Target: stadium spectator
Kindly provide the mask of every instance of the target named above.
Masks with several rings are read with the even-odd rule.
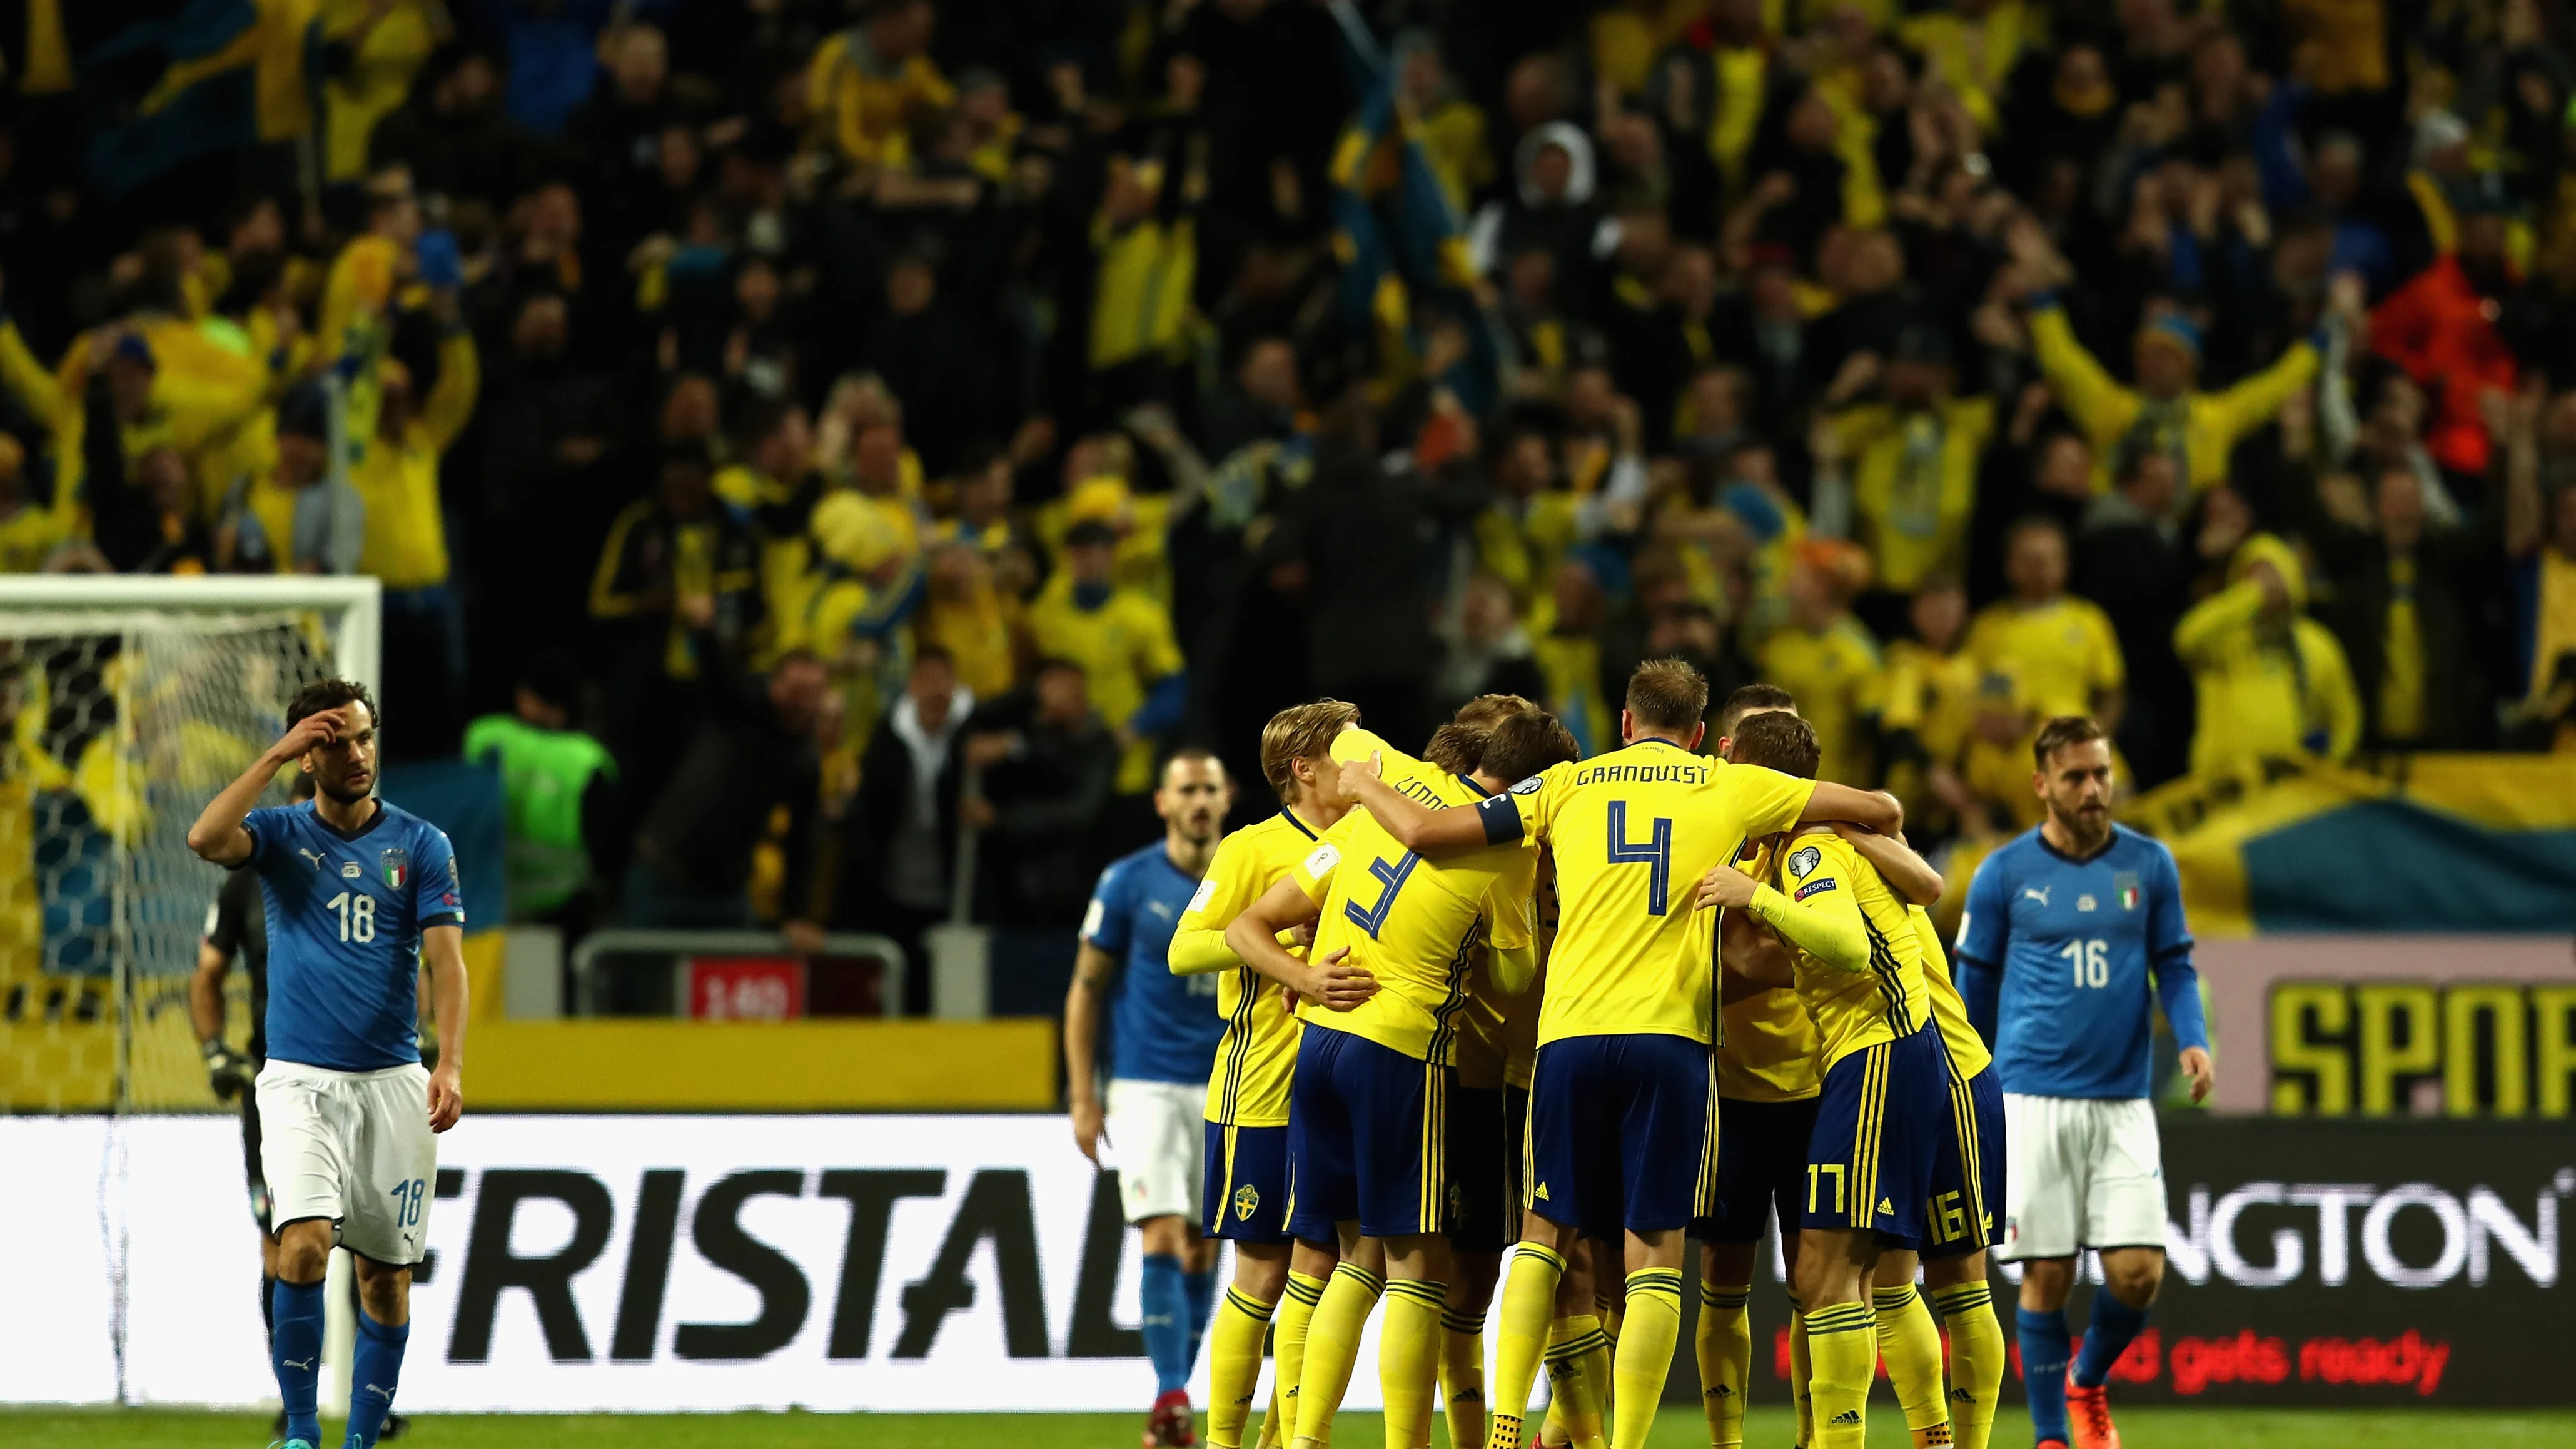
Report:
[[[511,712],[482,715],[465,726],[463,758],[496,767],[501,773],[505,813],[505,901],[512,922],[549,924],[563,928],[569,946],[601,918],[603,882],[617,880],[625,843],[617,838],[625,803],[615,763],[605,746],[570,723],[580,703],[581,665],[572,650],[558,645],[535,656],[518,685]]]
[[[1109,807],[1122,756],[1119,743],[1091,707],[1081,666],[1062,659],[1042,659],[1033,664],[1026,688],[977,708],[965,746],[967,766],[982,773],[983,794],[963,802],[961,819],[990,835],[988,869],[994,895],[992,918],[1018,926],[1070,927],[1078,918],[1101,864],[1116,852],[1099,842],[1098,826]]]
[[[2339,761],[2350,756],[2362,733],[2362,710],[2343,651],[2330,631],[2306,615],[2306,574],[2289,546],[2274,535],[2257,533],[2240,544],[2227,565],[2228,586],[2192,607],[2176,624],[2174,651],[2193,674],[2198,725],[2191,746],[2191,769],[2198,774],[2219,774],[2242,762],[2309,756]]]
[[[859,790],[846,817],[842,858],[845,875],[835,907],[846,927],[891,935],[905,950],[904,970],[888,1003],[888,1014],[926,1015],[930,1007],[930,963],[922,940],[925,929],[951,917],[964,736],[977,701],[945,649],[927,644],[915,655],[904,692],[873,736],[859,763]]]
[[[328,6],[307,35],[208,33],[218,60],[161,73],[83,60],[143,22],[89,15],[65,37],[85,104],[66,112],[15,66],[21,128],[0,183],[0,436],[0,565],[23,569],[358,571],[383,580],[397,749],[446,754],[469,716],[507,711],[536,652],[570,642],[582,675],[575,713],[652,803],[702,725],[693,651],[712,636],[737,671],[813,650],[838,701],[835,780],[871,752],[924,649],[945,649],[978,707],[1044,744],[994,767],[996,818],[1085,821],[1092,743],[1118,749],[1110,824],[1034,825],[994,852],[983,918],[1022,898],[1077,904],[1091,865],[1146,838],[1142,791],[1160,748],[1243,745],[1278,708],[1329,691],[1410,746],[1448,702],[1504,687],[1549,699],[1595,744],[1613,733],[1604,683],[1646,654],[1690,657],[1717,682],[1782,674],[1827,742],[1826,776],[1897,785],[1971,834],[2030,810],[2020,743],[2043,713],[2103,708],[2132,787],[2255,753],[2548,744],[2576,707],[2557,503],[2576,473],[2576,212],[2558,203],[2568,67],[2547,8],[2514,3],[2485,28],[2399,7],[2125,5],[2090,25],[2016,4],[1483,6],[1230,0],[1158,7],[860,4],[431,6]],[[322,104],[258,147],[247,66],[312,55]],[[139,102],[164,82],[170,111],[223,123],[155,130]],[[2291,606],[2290,557],[2312,560],[2316,619]],[[1944,622],[1961,605],[1990,609],[1956,648]]]
[[[1187,687],[1171,619],[1150,597],[1114,581],[1119,535],[1111,525],[1094,518],[1074,525],[1065,533],[1062,566],[1030,605],[1031,638],[1040,653],[1070,662],[1082,672],[1088,702],[1110,726],[1121,750],[1115,788],[1121,796],[1139,797],[1152,787],[1156,738],[1177,726]]]
[[[2123,458],[2114,491],[2095,499],[2084,515],[2077,550],[2077,576],[2109,622],[2126,681],[2115,747],[2133,768],[2139,787],[2152,787],[2182,772],[2190,729],[2192,698],[2190,680],[2171,647],[2173,629],[2188,601],[2192,569],[2175,506],[2181,494],[2179,467],[2167,453],[2139,449]]]
[[[2108,618],[2095,603],[2067,595],[2070,550],[2064,528],[2044,514],[2020,521],[2008,533],[2005,570],[2012,595],[1978,612],[1964,647],[1981,672],[2012,677],[2020,700],[2040,716],[2087,715],[2112,728],[2120,716],[2125,673],[2120,647]]]
[[[820,771],[816,731],[826,718],[827,676],[819,660],[801,651],[783,656],[765,678],[720,667],[707,671],[703,719],[668,783],[644,813],[624,882],[623,913],[628,925],[670,929],[751,929],[757,925],[749,890],[755,850],[770,836],[772,813],[783,809],[789,817],[782,842],[781,922],[793,948],[808,954],[820,946],[821,930],[812,913]]]

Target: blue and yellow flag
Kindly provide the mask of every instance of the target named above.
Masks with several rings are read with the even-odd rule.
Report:
[[[2266,760],[2217,777],[2190,777],[2164,785],[2121,808],[2122,822],[2163,839],[2175,854],[2195,935],[2214,937],[2301,931],[2397,931],[2433,934],[2501,932],[2563,934],[2576,929],[2576,756],[2424,753],[2374,774],[2313,760]]]
[[[196,157],[260,143],[287,141],[311,131],[315,113],[313,89],[320,67],[309,63],[320,43],[316,17],[320,0],[187,0],[170,15],[128,23],[76,51],[73,60],[90,132],[90,182],[108,195],[120,195]]]

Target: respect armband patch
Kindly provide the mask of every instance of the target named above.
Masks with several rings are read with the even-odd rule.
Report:
[[[1836,881],[1831,878],[1824,878],[1806,883],[1798,888],[1792,900],[1803,901],[1809,897],[1836,889]]]

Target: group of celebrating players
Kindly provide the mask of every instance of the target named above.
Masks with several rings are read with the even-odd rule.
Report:
[[[1085,1153],[1114,1149],[1127,1218],[1144,1230],[1141,1331],[1161,1383],[1147,1445],[1195,1442],[1187,1385],[1203,1335],[1211,1352],[1210,1444],[1242,1449],[1268,1344],[1277,1364],[1259,1446],[1327,1446],[1370,1316],[1383,1305],[1379,1362],[1388,1449],[1423,1449],[1439,1402],[1455,1445],[1518,1449],[1541,1367],[1553,1387],[1540,1444],[1643,1449],[1679,1342],[1689,1239],[1700,1239],[1696,1352],[1712,1446],[1741,1445],[1754,1356],[1748,1313],[1758,1246],[1775,1214],[1788,1276],[1800,1445],[1858,1449],[1881,1356],[1917,1445],[1986,1445],[2008,1354],[1987,1286],[1987,1248],[2020,1263],[2020,1369],[2041,1449],[2117,1449],[2103,1386],[2160,1286],[2166,1217],[2151,1094],[2153,1014],[2160,1003],[2196,1101],[2213,1079],[2176,865],[2161,844],[2111,824],[2112,751],[2091,719],[2050,720],[2032,746],[2045,822],[1986,858],[1969,886],[1953,959],[1925,911],[1946,882],[1904,842],[1895,798],[1816,779],[1817,739],[1783,690],[1749,685],[1724,702],[1706,755],[1707,682],[1686,662],[1649,660],[1628,683],[1620,749],[1585,761],[1562,723],[1520,697],[1479,697],[1413,756],[1365,729],[1354,706],[1327,699],[1281,711],[1263,730],[1262,767],[1283,808],[1219,841],[1233,789],[1213,755],[1184,749],[1167,763],[1156,798],[1167,835],[1106,871],[1083,927],[1066,1017],[1075,1135]],[[196,1002],[214,1081],[254,1093],[253,1198],[271,1247],[264,1286],[288,1449],[314,1447],[324,1267],[335,1243],[354,1253],[360,1307],[348,1449],[374,1449],[391,1409],[408,1331],[408,1279],[424,1253],[436,1134],[458,1120],[466,1000],[453,848],[437,828],[375,799],[375,707],[363,687],[324,680],[290,703],[288,733],[208,805],[188,835],[199,855],[256,878],[267,959],[262,1062],[237,1059],[221,1041],[220,974],[235,942],[217,911]],[[2080,1248],[2098,1249],[2103,1286],[2078,1353],[2064,1311]],[[422,1063],[416,1008],[425,993],[438,1015],[439,1061]],[[312,798],[253,808],[290,767]],[[1215,1296],[1212,1238],[1235,1243],[1235,1278]],[[1114,1047],[1104,1102],[1093,1055],[1105,1007]],[[1490,1381],[1483,1334],[1498,1285],[1502,1299]]]
[[[1204,1333],[1210,1364],[1209,1444],[1244,1449],[1266,1346],[1277,1365],[1259,1446],[1328,1446],[1369,1317],[1383,1307],[1378,1365],[1389,1449],[1427,1446],[1436,1401],[1456,1446],[1523,1449],[1536,1374],[1552,1384],[1539,1444],[1643,1449],[1679,1342],[1689,1239],[1700,1239],[1696,1353],[1712,1445],[1741,1445],[1754,1353],[1748,1312],[1758,1246],[1775,1214],[1789,1283],[1799,1444],[1858,1449],[1881,1356],[1917,1445],[1986,1445],[2008,1355],[1987,1282],[1987,1248],[2021,1263],[2021,1366],[2038,1444],[2117,1449],[2103,1387],[2161,1281],[2165,1211],[2150,1090],[2153,1014],[2160,999],[2196,1100],[2213,1081],[2177,871],[2162,845],[2111,824],[2112,751],[2091,719],[2050,720],[2032,746],[2046,821],[1980,866],[1952,960],[1926,911],[1946,883],[1904,840],[1895,798],[1816,779],[1817,739],[1784,690],[1748,685],[1723,702],[1706,755],[1707,683],[1688,663],[1656,659],[1629,680],[1619,749],[1585,760],[1559,720],[1517,696],[1474,699],[1414,756],[1365,729],[1354,706],[1327,699],[1281,711],[1263,730],[1262,767],[1283,808],[1218,841],[1232,789],[1213,755],[1185,750],[1168,761],[1157,796],[1167,838],[1111,865],[1087,913],[1066,1018],[1075,1136],[1096,1161],[1107,1137],[1128,1218],[1144,1232],[1141,1329],[1160,1384],[1145,1444],[1195,1443],[1187,1383]],[[2082,1247],[2099,1249],[2103,1287],[2078,1354],[2063,1310]],[[1105,1015],[1113,1038],[1105,1103],[1095,1081],[1094,1036]],[[1213,1238],[1236,1245],[1233,1282],[1215,1296]],[[1484,1331],[1498,1284],[1501,1300],[1489,1382]]]

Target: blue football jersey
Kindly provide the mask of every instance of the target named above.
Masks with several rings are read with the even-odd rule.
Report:
[[[2207,1046],[2207,1037],[2175,861],[2166,846],[2151,838],[2118,826],[2104,851],[2081,862],[2060,853],[2034,827],[1982,861],[1969,888],[1957,943],[1960,989],[1994,1048],[2002,1090],[2025,1095],[2095,1099],[2140,1098],[2151,1094],[2152,1007],[2160,996],[2179,1046]]]
[[[349,836],[322,820],[310,801],[252,811],[243,822],[254,844],[246,867],[259,873],[269,945],[267,1048],[272,1059],[344,1071],[370,1071],[419,1061],[417,1010],[418,947],[424,928],[465,923],[452,847],[442,830],[382,801],[367,825]]]
[[[1173,865],[1161,842],[1113,862],[1102,874],[1084,918],[1081,939],[1121,961],[1111,1000],[1111,1074],[1114,1078],[1205,1084],[1226,1024],[1215,1008],[1221,973],[1176,977],[1168,967],[1168,949],[1177,924],[1200,883]]]

